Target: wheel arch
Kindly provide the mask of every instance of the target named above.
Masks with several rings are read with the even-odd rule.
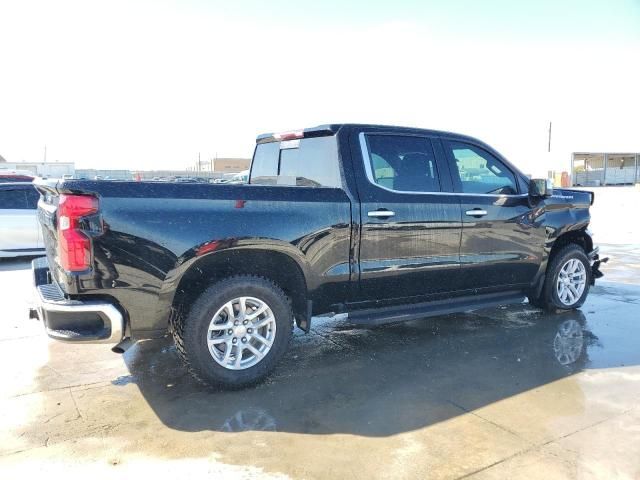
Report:
[[[238,275],[254,275],[266,278],[277,284],[290,299],[298,326],[307,316],[308,284],[303,268],[298,261],[288,254],[279,250],[254,248],[236,248],[207,254],[193,261],[179,279],[171,302],[172,316],[173,320],[183,317],[187,313],[193,300],[212,284],[223,279]]]
[[[582,247],[586,254],[587,254],[593,250],[593,241],[586,228],[586,227],[577,230],[573,230],[564,232],[553,241],[549,255],[549,262],[557,252],[565,246],[571,243],[574,243]]]
[[[546,277],[547,267],[557,252],[567,245],[573,243],[579,245],[584,250],[587,255],[593,250],[593,240],[587,229],[587,224],[575,229],[569,230],[555,231],[556,235],[548,236],[542,263],[539,270],[532,284],[530,291],[533,296],[538,297],[542,291]]]

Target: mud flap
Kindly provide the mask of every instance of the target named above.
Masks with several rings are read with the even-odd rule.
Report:
[[[308,299],[307,303],[307,307],[305,315],[296,315],[295,320],[298,327],[306,333],[309,333],[310,329],[312,314],[312,301]]]
[[[591,252],[589,254],[589,258],[591,262],[591,285],[595,285],[595,280],[603,277],[604,275],[599,268],[602,263],[608,263],[609,257],[599,258],[598,247]]]

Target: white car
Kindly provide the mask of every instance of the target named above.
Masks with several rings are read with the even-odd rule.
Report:
[[[249,170],[245,170],[238,173],[232,176],[230,180],[225,183],[234,184],[243,184],[248,183],[249,174]]]
[[[44,254],[44,246],[41,229],[37,220],[37,203],[40,195],[32,183],[15,182],[17,183],[0,183],[0,258],[39,255]]]

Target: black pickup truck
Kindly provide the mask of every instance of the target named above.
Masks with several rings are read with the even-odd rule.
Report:
[[[69,342],[112,343],[120,353],[133,341],[172,334],[179,352],[195,376],[205,382],[237,388],[264,378],[286,351],[295,325],[308,332],[314,316],[342,313],[350,323],[371,326],[523,301],[545,309],[572,309],[582,305],[595,278],[600,277],[598,256],[588,229],[593,192],[552,189],[546,180],[530,180],[487,144],[467,136],[430,130],[370,125],[339,124],[258,136],[248,184],[238,185],[70,180],[36,183],[40,192],[39,215],[48,256],[32,263],[39,302],[32,313],[43,320],[49,337]]]

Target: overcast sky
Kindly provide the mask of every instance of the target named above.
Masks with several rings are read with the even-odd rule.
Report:
[[[481,137],[529,173],[542,174],[548,169],[568,170],[570,152],[590,150],[640,151],[640,0],[574,1],[350,1],[107,1],[0,1],[0,154],[10,161],[41,161],[46,143],[49,161],[75,161],[77,167],[118,168],[182,168],[193,165],[198,156],[250,156],[257,133],[339,122],[356,122],[397,124],[455,131]],[[548,121],[553,120],[552,155],[546,154]]]

